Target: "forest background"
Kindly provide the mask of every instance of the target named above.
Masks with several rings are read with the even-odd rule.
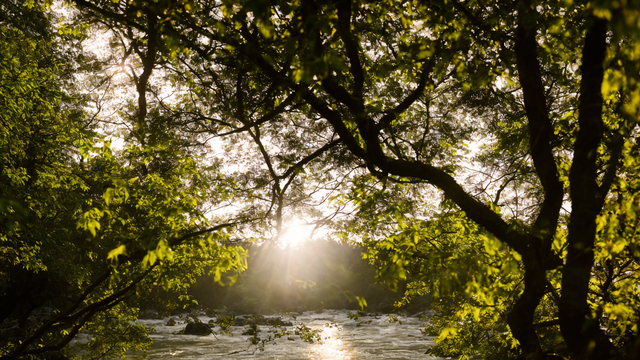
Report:
[[[360,248],[328,240],[315,240],[302,246],[283,249],[277,246],[264,248],[256,246],[250,247],[248,253],[247,268],[232,286],[224,286],[214,282],[212,277],[206,275],[198,278],[187,293],[198,303],[190,305],[194,309],[218,311],[241,314],[269,315],[278,312],[282,313],[329,309],[345,309],[367,313],[408,313],[413,315],[429,309],[431,297],[427,295],[421,296],[401,305],[407,282],[402,281],[394,292],[386,284],[376,283],[374,266],[364,259]],[[150,308],[165,314],[185,312],[183,306],[167,309],[168,304],[182,305],[177,298],[177,294],[164,292],[157,295],[160,299],[168,296],[175,301],[162,301],[149,302]]]
[[[638,121],[640,110],[640,4],[636,1],[339,1],[75,0],[66,2],[5,0],[0,3],[0,290],[0,357],[9,359],[80,356],[68,346],[82,329],[93,334],[84,357],[116,357],[148,343],[148,329],[134,323],[153,291],[173,291],[183,306],[191,301],[187,290],[205,272],[216,282],[232,284],[247,267],[247,243],[288,247],[287,232],[305,225],[326,237],[361,246],[380,283],[403,294],[402,304],[426,293],[433,297],[430,329],[440,334],[430,353],[440,356],[541,359],[620,359],[640,357],[640,314],[638,212],[640,208]]]

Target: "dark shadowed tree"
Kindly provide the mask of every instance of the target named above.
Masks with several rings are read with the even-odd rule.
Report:
[[[4,1],[0,6],[0,356],[8,359],[41,357],[54,358],[74,354],[69,345],[81,329],[90,331],[95,337],[79,352],[91,357],[120,357],[130,347],[144,348],[149,342],[147,329],[134,323],[148,288],[156,284],[185,293],[189,284],[207,268],[219,279],[222,272],[231,269],[239,271],[244,267],[244,249],[231,245],[225,229],[234,224],[210,222],[204,215],[204,202],[224,201],[228,193],[226,180],[216,181],[218,174],[215,164],[198,162],[192,147],[177,135],[158,129],[137,129],[129,134],[133,140],[122,151],[111,150],[108,137],[99,131],[90,103],[101,96],[99,91],[105,77],[104,64],[83,51],[81,41],[86,39],[86,27],[53,27],[59,20],[46,7],[36,2]],[[129,121],[137,119],[134,113],[129,113]],[[167,151],[171,146],[180,148],[176,151]]]

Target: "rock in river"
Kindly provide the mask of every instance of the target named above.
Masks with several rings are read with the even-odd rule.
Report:
[[[185,335],[196,335],[203,336],[211,334],[212,332],[211,328],[206,324],[202,323],[190,323],[185,327],[184,332]]]

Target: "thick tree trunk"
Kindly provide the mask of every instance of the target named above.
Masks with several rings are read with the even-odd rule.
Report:
[[[588,301],[588,292],[594,258],[594,248],[596,233],[596,218],[600,211],[599,187],[597,181],[597,150],[602,141],[604,130],[602,115],[603,101],[601,91],[604,70],[603,63],[606,50],[606,40],[607,22],[603,19],[592,19],[592,25],[586,34],[582,57],[579,115],[579,129],[574,149],[574,157],[569,179],[572,208],[571,218],[568,229],[568,254],[562,274],[562,292],[559,309],[559,317],[562,334],[572,354],[578,359],[615,359],[615,349],[599,327],[598,319],[592,316]]]
[[[537,218],[528,237],[523,236],[528,246],[523,251],[519,251],[522,256],[525,269],[524,281],[525,289],[509,314],[507,320],[513,334],[519,342],[526,359],[546,359],[545,355],[533,326],[535,310],[545,294],[547,281],[546,271],[555,258],[550,249],[556,231],[559,213],[563,201],[564,189],[559,179],[557,167],[554,156],[552,143],[553,127],[550,117],[540,64],[538,60],[537,25],[536,21],[537,13],[532,3],[528,3],[525,10],[519,14],[515,45],[515,51],[518,76],[522,87],[525,108],[528,123],[530,152],[537,174],[545,193],[544,199]]]

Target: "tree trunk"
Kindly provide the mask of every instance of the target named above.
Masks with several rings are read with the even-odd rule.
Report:
[[[524,283],[525,287],[524,291],[508,315],[507,321],[515,338],[519,341],[522,350],[527,360],[541,360],[545,359],[545,355],[541,346],[533,325],[534,319],[534,312],[545,293],[546,285],[546,279],[545,270],[533,256],[523,256],[523,260],[525,267]]]
[[[588,292],[594,258],[594,247],[596,235],[596,218],[601,209],[600,191],[597,181],[597,152],[604,136],[604,126],[602,118],[603,99],[601,92],[604,70],[603,63],[606,51],[606,40],[607,22],[603,19],[588,19],[593,22],[586,34],[582,57],[579,114],[579,129],[574,148],[574,157],[569,177],[572,206],[571,218],[568,228],[568,253],[562,275],[562,292],[559,309],[559,317],[562,334],[571,353],[578,359],[611,359],[616,357],[615,349],[600,329],[598,319],[592,315],[588,302]]]

